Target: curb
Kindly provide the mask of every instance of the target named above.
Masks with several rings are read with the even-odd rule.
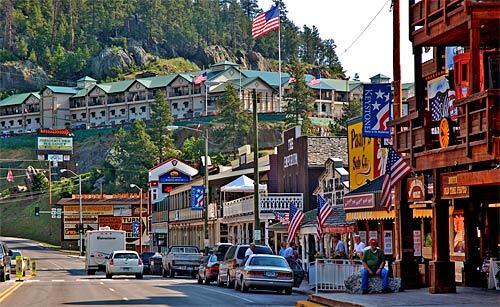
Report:
[[[298,288],[294,288],[291,290],[295,293],[300,294],[309,295],[313,294],[313,292],[309,290],[303,290]]]

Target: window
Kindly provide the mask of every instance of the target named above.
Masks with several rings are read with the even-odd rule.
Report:
[[[146,112],[146,106],[142,106],[141,108],[141,112],[144,112],[142,113]]]
[[[115,114],[115,110],[111,110],[110,112],[113,117]]]
[[[35,122],[39,124],[40,122],[40,118],[35,118]]]
[[[12,120],[10,120],[9,123],[10,126],[13,126],[14,125],[14,121]]]
[[[253,257],[250,262],[250,265],[257,266],[265,266],[278,267],[287,268],[289,267],[287,262],[283,258],[271,257]]]
[[[2,127],[6,126],[5,125],[5,121],[2,121],[1,124]]]
[[[31,118],[29,118],[26,120],[26,124],[29,124],[27,125],[31,124]]]
[[[86,113],[81,113],[81,118],[85,119],[86,117]]]
[[[106,112],[104,111],[102,111],[100,112],[101,116],[105,116],[106,114]]]
[[[136,108],[134,107],[130,109],[130,112],[133,114],[137,113],[136,112]]]
[[[92,112],[90,113],[92,118],[95,118],[96,114],[95,112]]]
[[[117,253],[112,257],[115,259],[138,259],[138,258],[137,254],[133,253]]]
[[[23,121],[22,123],[22,120],[18,120],[18,125],[22,125]]]
[[[467,81],[468,68],[467,70],[467,64],[462,64],[461,81]]]
[[[184,101],[186,102],[183,102],[184,107],[187,108],[189,106],[189,102],[188,101]]]
[[[120,109],[120,111],[122,115],[125,114],[126,110],[124,109]]]
[[[76,114],[72,114],[72,119],[76,120],[77,117]]]
[[[177,109],[178,109],[178,104],[177,103],[173,103],[172,106],[172,108]]]

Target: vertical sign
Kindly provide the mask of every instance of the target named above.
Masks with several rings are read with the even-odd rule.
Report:
[[[378,235],[377,231],[369,231],[369,240],[374,239],[378,240]]]
[[[422,256],[422,248],[421,235],[421,231],[419,230],[413,230],[413,236],[414,252],[414,256],[418,257]]]
[[[191,191],[191,209],[194,210],[201,210],[205,209],[204,186],[192,186]]]
[[[366,246],[368,246],[367,237],[367,232],[365,231],[359,231],[358,234],[360,236],[361,242],[364,242]]]
[[[363,92],[363,131],[362,133],[364,137],[386,138],[390,138],[390,130],[386,123],[391,119],[391,108],[392,98],[391,83],[383,83],[377,84],[371,83],[373,84],[365,84]]]
[[[133,237],[139,237],[140,229],[140,223],[139,225],[140,221],[138,220],[134,220],[132,223],[132,233]]]
[[[386,230],[384,231],[383,244],[384,244],[383,246],[384,254],[389,255],[390,255],[393,253],[392,234],[392,230]]]

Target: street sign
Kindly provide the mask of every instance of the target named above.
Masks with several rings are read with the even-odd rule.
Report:
[[[134,220],[132,223],[132,233],[134,237],[138,237],[140,232],[140,225],[138,220]]]
[[[51,217],[54,219],[58,219],[62,217],[62,208],[51,208]]]
[[[259,230],[254,230],[254,240],[259,241],[261,240],[261,231]]]

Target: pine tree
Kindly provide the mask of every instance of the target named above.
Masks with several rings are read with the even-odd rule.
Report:
[[[253,19],[257,14],[260,10],[259,6],[258,5],[257,0],[240,0],[240,5],[245,15],[251,19]]]
[[[351,119],[362,115],[362,102],[355,100],[349,102],[344,103],[342,109],[342,117],[334,119],[334,123],[330,126],[330,130],[332,134],[337,135],[347,135],[347,122]]]
[[[305,67],[297,58],[292,58],[289,65],[288,65],[290,73],[295,80],[291,85],[291,92],[283,97],[286,103],[285,109],[286,117],[286,121],[288,125],[300,125],[304,118],[308,118],[311,111],[312,113],[314,99],[312,90],[308,88],[304,79]]]
[[[220,141],[231,145],[233,155],[235,156],[238,147],[245,144],[248,140],[250,130],[252,124],[251,115],[243,109],[243,106],[234,87],[231,85],[226,86],[226,92],[223,97],[217,103],[218,115],[216,121],[220,126],[216,132],[217,137]]]
[[[170,104],[169,104],[163,91],[157,91],[154,102],[151,105],[151,122],[147,130],[156,149],[156,156],[158,161],[161,162],[172,157],[177,157],[179,153],[175,146],[171,133],[168,129],[168,126],[172,125],[174,121],[171,111]]]

